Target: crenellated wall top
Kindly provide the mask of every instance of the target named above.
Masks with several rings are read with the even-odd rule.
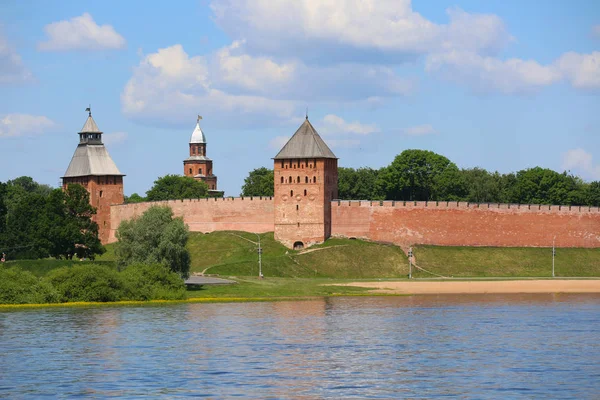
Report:
[[[387,207],[413,209],[443,209],[486,210],[492,211],[499,210],[511,210],[523,212],[540,212],[563,213],[600,213],[600,207],[584,206],[552,205],[528,204],[490,203],[477,203],[450,201],[392,201],[386,200],[382,201],[374,200],[332,200],[332,207]]]
[[[210,198],[188,199],[172,200],[156,201],[152,201],[136,203],[131,203],[115,204],[110,207],[116,207],[129,206],[137,204],[141,204],[145,205],[149,204],[158,205],[179,204],[184,203],[219,202],[239,202],[262,201],[273,201],[273,196],[243,196],[241,197],[220,197]]]

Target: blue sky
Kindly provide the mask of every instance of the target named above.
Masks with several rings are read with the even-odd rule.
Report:
[[[272,167],[272,157],[300,125],[307,107],[310,120],[339,158],[339,166],[378,168],[389,164],[398,153],[411,148],[428,149],[444,155],[462,168],[479,167],[504,173],[537,166],[575,173],[587,181],[600,180],[600,3],[596,1],[455,1],[413,2],[397,0],[328,1],[306,0],[202,0],[170,2],[114,1],[91,2],[69,1],[8,1],[0,3],[0,182],[26,174],[41,182],[57,187],[78,142],[77,133],[86,120],[85,108],[91,103],[94,117],[104,134],[108,150],[125,177],[125,193],[145,193],[157,177],[171,173],[182,174],[190,136],[200,113],[219,188],[236,197],[249,171],[262,166]]]

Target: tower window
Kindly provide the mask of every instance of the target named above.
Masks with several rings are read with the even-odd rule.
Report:
[[[305,183],[309,183],[308,177],[306,175],[305,178]]]
[[[290,183],[294,182],[292,180],[292,178],[290,175],[289,178],[288,182]]]
[[[199,168],[199,174],[202,174],[202,168]]]
[[[299,205],[296,205],[296,209],[298,212],[299,208]]]
[[[307,194],[307,190],[305,188],[304,192],[304,196],[308,195]]]
[[[316,176],[313,176],[313,183],[316,183]]]
[[[300,178],[298,175],[297,179],[297,183],[300,183]]]
[[[284,162],[285,161],[281,160],[281,168],[284,168]]]
[[[189,173],[191,176],[192,172],[192,168],[189,168]]]
[[[285,178],[281,177],[281,183],[284,183],[284,179]]]
[[[100,190],[99,195],[99,197],[102,197],[103,196],[103,192],[104,191]]]
[[[293,190],[290,191],[290,196],[293,196]]]

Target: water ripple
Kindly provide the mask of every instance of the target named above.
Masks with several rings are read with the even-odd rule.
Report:
[[[423,296],[383,298],[329,298],[312,301],[271,303],[185,304],[156,307],[57,309],[0,312],[0,398],[80,397],[87,398],[174,398],[197,397],[222,398],[455,398],[596,398],[600,390],[600,347],[597,343],[600,331],[600,297],[596,295],[489,295],[485,296]]]

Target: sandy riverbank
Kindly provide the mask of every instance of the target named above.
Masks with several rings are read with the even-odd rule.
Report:
[[[341,285],[371,288],[373,293],[401,294],[471,294],[494,293],[600,293],[600,279],[592,280],[521,280],[499,281],[396,281],[374,282],[355,282]]]

